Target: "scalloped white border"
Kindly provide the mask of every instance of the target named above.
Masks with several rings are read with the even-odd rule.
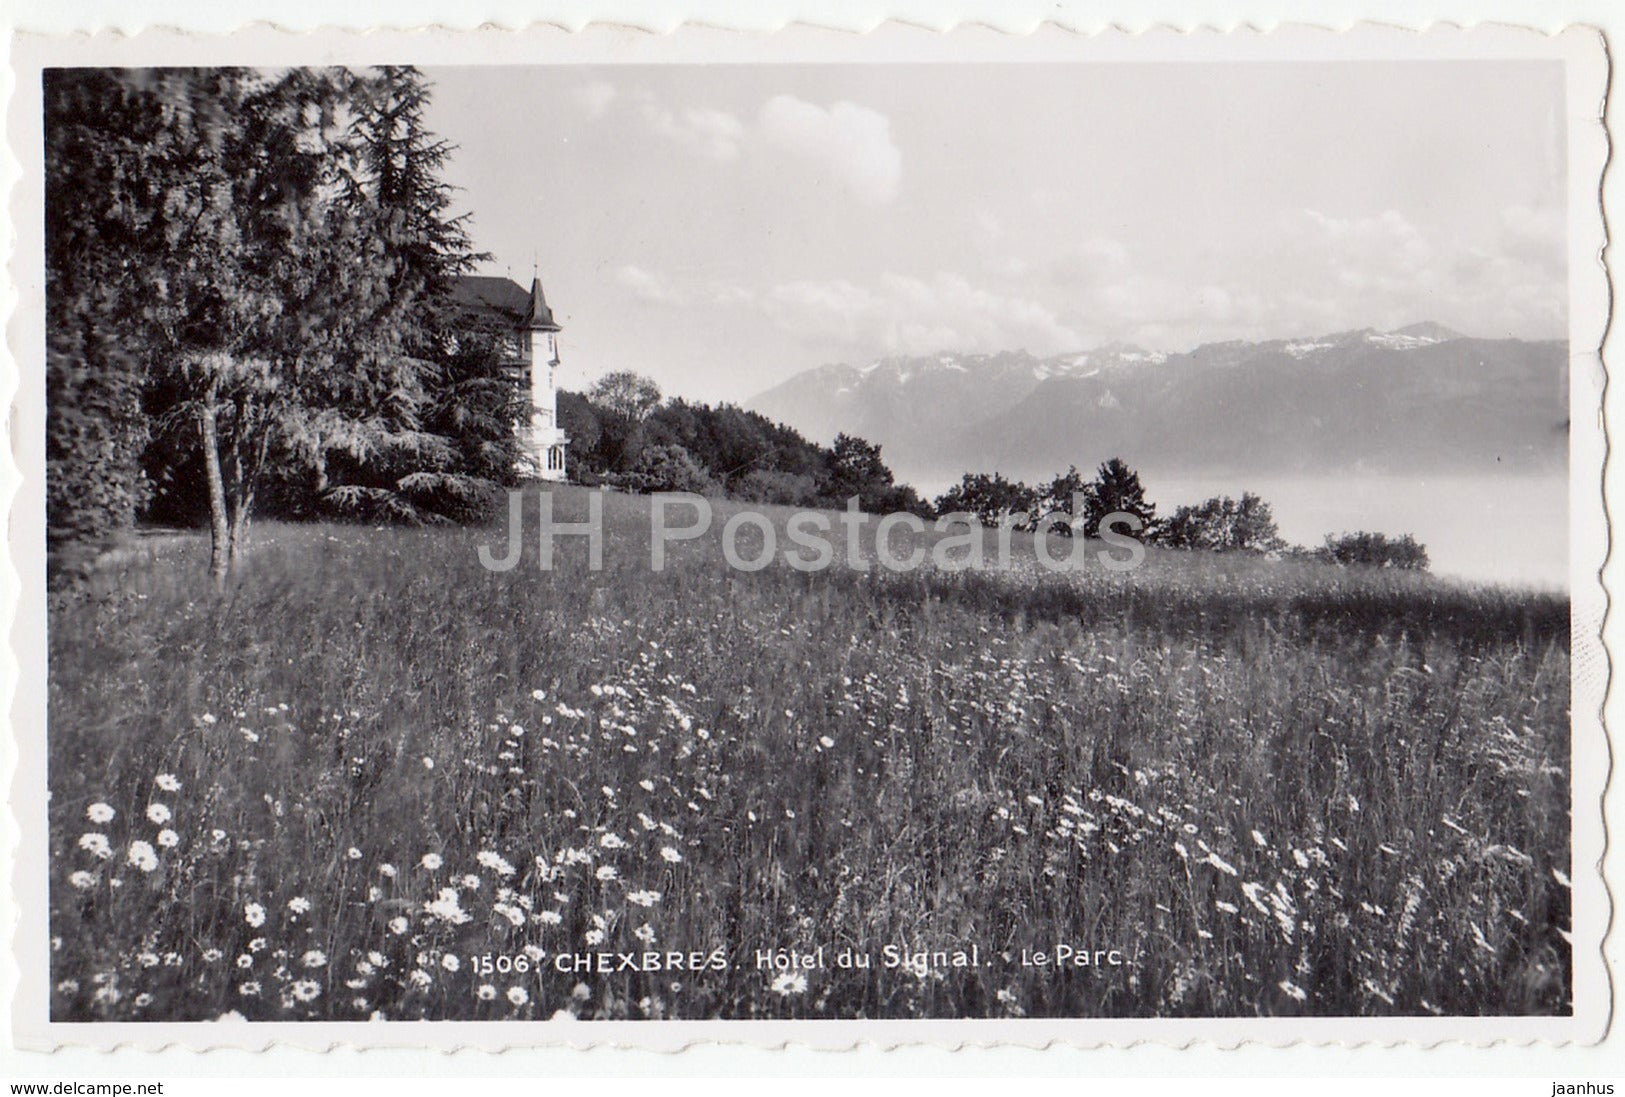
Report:
[[[1572,405],[1602,406],[1601,347],[1609,314],[1608,282],[1600,258],[1606,237],[1598,200],[1608,145],[1600,117],[1610,76],[1598,31],[1575,27],[1556,37],[1518,27],[1442,27],[1425,35],[1366,23],[1347,34],[1301,24],[1263,33],[1250,27],[1229,34],[1156,27],[1136,35],[1110,30],[1089,37],[1059,26],[964,26],[946,35],[928,18],[889,22],[861,35],[800,26],[748,33],[689,24],[671,34],[598,24],[572,35],[558,29],[585,23],[567,17],[520,32],[492,29],[289,33],[258,23],[222,39],[168,29],[121,35],[16,38],[8,71],[7,155],[0,181],[11,184],[7,241],[16,245],[2,300],[10,309],[8,352],[0,364],[0,394],[12,398],[10,461],[0,462],[0,497],[10,498],[11,572],[0,572],[0,607],[16,607],[10,663],[0,661],[0,683],[17,683],[11,737],[0,741],[0,766],[14,777],[0,868],[9,887],[0,910],[0,931],[17,930],[0,959],[0,997],[12,1008],[10,1032],[19,1047],[384,1048],[635,1047],[669,1052],[709,1043],[848,1049],[858,1047],[1128,1047],[1144,1041],[1186,1047],[1200,1041],[1223,1047],[1358,1044],[1429,1047],[1448,1041],[1553,1045],[1598,1043],[1608,1031],[1614,994],[1602,958],[1611,905],[1601,869],[1604,846],[1600,805],[1610,758],[1599,720],[1609,671],[1600,636],[1606,601],[1597,577],[1606,551],[1606,526],[1598,490],[1605,443],[1602,420],[1575,419],[1571,448],[1575,656],[1574,843],[1576,971],[1575,1018],[1439,1018],[1026,1021],[596,1022],[557,1027],[541,1023],[272,1024],[237,1027],[167,1023],[68,1025],[45,1022],[44,949],[30,953],[20,941],[45,941],[43,577],[42,400],[39,376],[21,377],[14,356],[39,362],[42,316],[22,303],[40,300],[38,69],[44,64],[283,64],[401,60],[440,64],[966,60],[1138,60],[1536,56],[1565,61],[1569,75]],[[680,22],[657,19],[647,25],[664,32]],[[1581,966],[1588,946],[1599,962]]]

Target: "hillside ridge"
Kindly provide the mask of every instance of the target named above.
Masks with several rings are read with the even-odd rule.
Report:
[[[1178,354],[1114,342],[1086,351],[1041,357],[1022,351],[881,357],[861,365],[827,364],[800,373],[752,398],[746,405],[818,439],[846,431],[880,443],[901,475],[930,479],[995,466],[1022,475],[1116,455],[1165,470],[1268,472],[1452,472],[1559,469],[1567,453],[1567,355],[1565,342],[1473,338],[1431,321],[1387,331],[1365,328],[1310,337],[1208,343]]]

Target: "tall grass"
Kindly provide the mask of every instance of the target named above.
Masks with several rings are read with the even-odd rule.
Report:
[[[206,595],[200,544],[180,541],[110,571],[51,615],[50,750],[54,1015],[60,1019],[293,1018],[822,1017],[1565,1013],[1570,1009],[1568,615],[1561,598],[1290,562],[1154,552],[1137,572],[1048,575],[1027,555],[1007,573],[731,571],[711,538],[677,545],[665,572],[648,570],[646,501],[608,496],[604,570],[588,571],[581,539],[562,539],[555,571],[486,572],[475,549],[503,531],[268,526],[229,596]],[[560,954],[680,952],[704,968],[718,949],[722,970],[557,971]],[[977,949],[978,967],[883,968],[884,945],[910,953]],[[1021,963],[1061,943],[1123,964],[1058,969]],[[788,971],[758,965],[758,951],[823,947],[824,968]],[[834,967],[843,948],[873,956],[868,969]],[[585,512],[579,492],[559,491],[562,518]]]

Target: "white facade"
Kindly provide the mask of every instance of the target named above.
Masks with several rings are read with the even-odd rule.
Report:
[[[529,427],[521,430],[521,443],[527,472],[543,480],[562,481],[566,478],[566,458],[567,436],[558,426],[557,411],[556,373],[558,365],[556,330],[537,329],[526,330],[521,336],[527,367],[532,414]]]
[[[532,410],[529,426],[520,428],[523,471],[542,480],[561,481],[566,480],[566,451],[568,438],[558,425],[556,375],[559,362],[557,339],[559,329],[545,300],[539,279],[534,277],[526,310],[520,325],[520,347]]]
[[[556,386],[559,359],[557,336],[560,329],[545,299],[539,278],[534,278],[528,291],[508,277],[469,275],[459,278],[453,289],[454,301],[480,330],[498,335],[502,369],[530,405],[530,413],[514,426],[520,452],[516,460],[516,472],[522,476],[551,481],[565,481],[567,436],[559,427]]]

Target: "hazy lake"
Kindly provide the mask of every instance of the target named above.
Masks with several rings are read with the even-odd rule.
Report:
[[[1394,535],[1410,533],[1426,546],[1434,574],[1555,590],[1569,590],[1568,482],[1554,475],[1399,477],[1386,476],[1280,477],[1162,475],[1143,469],[1140,475],[1159,516],[1169,515],[1178,505],[1198,503],[1212,496],[1253,491],[1270,503],[1282,536],[1290,542],[1318,547],[1326,534],[1366,530]],[[948,485],[930,485],[933,498]]]
[[[1142,478],[1161,515],[1215,495],[1254,491],[1271,504],[1282,536],[1290,542],[1319,546],[1325,534],[1364,529],[1391,534],[1411,533],[1427,547],[1434,574],[1564,590],[1569,587],[1568,482],[1552,476],[1464,477],[1348,477],[1313,479],[1157,478],[1148,474]]]

